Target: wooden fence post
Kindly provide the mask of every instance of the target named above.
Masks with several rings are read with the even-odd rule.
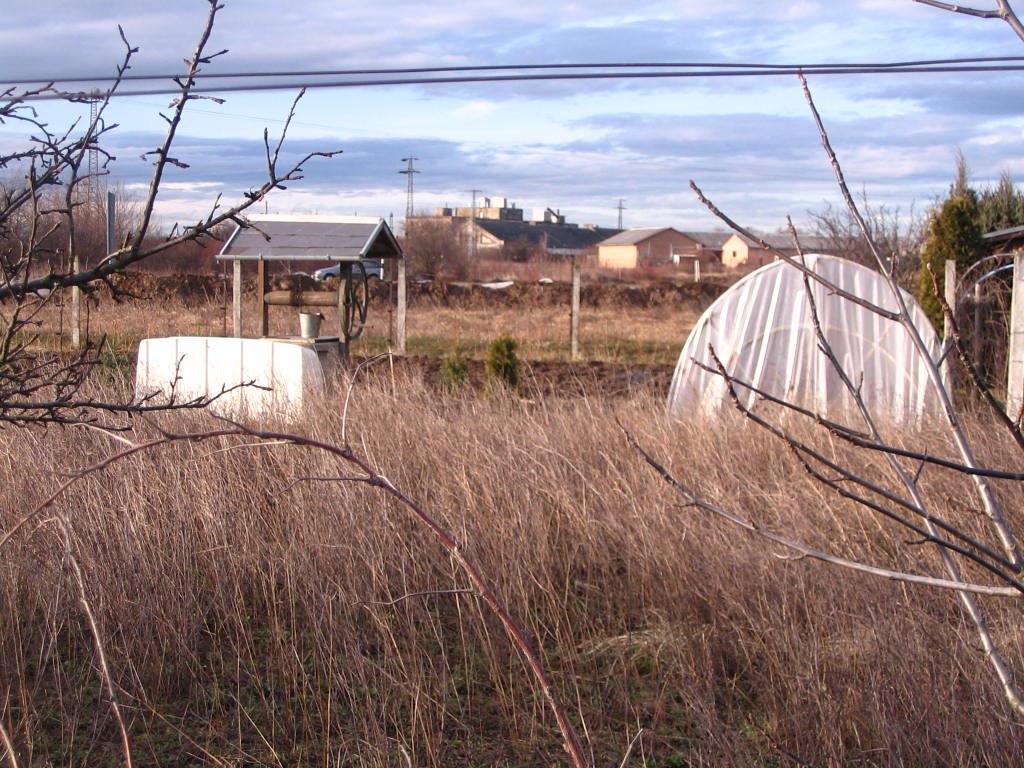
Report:
[[[257,278],[258,304],[260,311],[260,337],[265,339],[269,334],[269,305],[264,298],[269,290],[269,275],[266,261],[261,258],[257,264]]]
[[[570,323],[570,334],[571,360],[579,360],[580,301],[581,293],[581,265],[578,259],[574,255],[572,265],[572,281]]]

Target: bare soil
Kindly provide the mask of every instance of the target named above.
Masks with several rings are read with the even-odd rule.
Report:
[[[527,308],[567,306],[570,300],[571,285],[564,282],[517,282],[503,289],[488,288],[485,284],[431,280],[411,280],[407,286],[409,306],[421,305],[470,309],[494,306],[517,306]],[[731,284],[733,278],[714,276],[699,282],[676,280],[652,280],[640,282],[612,281],[584,282],[581,288],[581,305],[588,307],[618,307],[649,308],[686,303],[709,304]],[[224,298],[225,289],[230,293],[230,280],[216,274],[155,274],[143,272],[128,272],[112,277],[113,292],[107,285],[98,290],[112,296],[116,293],[126,300],[177,300],[193,306]],[[376,301],[386,301],[391,284],[374,280],[372,284]],[[256,289],[254,279],[245,279],[244,293],[254,293]],[[286,288],[289,284],[286,278],[277,278],[275,282]]]
[[[662,398],[667,392],[675,368],[669,365],[612,363],[599,361],[577,362],[547,361],[521,361],[520,366],[520,395],[529,398],[565,397],[592,397],[617,398],[649,395]],[[409,356],[396,359],[396,365],[401,371],[421,376],[425,382],[440,388],[446,386],[442,370],[445,362],[437,357]],[[485,389],[485,362],[478,360],[467,360],[468,374],[464,387],[466,391],[479,392]]]

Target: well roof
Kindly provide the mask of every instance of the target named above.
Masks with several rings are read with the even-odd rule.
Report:
[[[217,259],[304,261],[354,261],[366,258],[403,258],[402,249],[383,218],[360,216],[341,217],[274,215],[251,215],[244,226],[239,226],[228,240],[218,255]]]

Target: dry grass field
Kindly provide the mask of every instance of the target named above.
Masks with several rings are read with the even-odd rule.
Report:
[[[445,357],[458,350],[472,358],[482,359],[488,342],[503,334],[516,338],[523,359],[549,362],[569,359],[569,287],[564,283],[544,287],[534,282],[519,284],[511,291],[472,290],[462,284],[410,285],[407,337],[409,354]],[[599,282],[595,278],[585,281],[581,317],[581,358],[586,361],[674,365],[685,338],[701,311],[726,287],[721,279],[699,284],[665,282],[639,286]],[[97,290],[86,306],[90,337],[105,337],[122,356],[134,348],[140,338],[173,335],[229,335],[231,331],[229,284],[208,277],[135,275],[122,286],[130,294],[120,302],[113,301],[106,289]],[[364,355],[384,351],[393,338],[393,302],[378,283],[363,336],[353,344],[353,354]],[[298,308],[273,306],[270,311],[270,332],[274,335],[295,335],[299,332]],[[251,284],[245,296],[243,329],[246,335],[257,334],[257,304]],[[49,333],[60,329],[68,324],[69,310],[55,305],[42,318]],[[322,334],[338,334],[337,314],[327,309]]]
[[[734,418],[716,426],[670,423],[650,398],[520,400],[508,396],[444,395],[415,375],[394,377],[384,366],[357,383],[347,429],[355,449],[447,527],[501,595],[537,647],[596,765],[618,765],[631,739],[643,728],[631,766],[858,766],[1021,765],[1021,733],[951,596],[784,557],[782,552],[682,503],[625,442],[617,420],[699,493],[767,526],[847,556],[927,572],[937,570],[935,554],[810,481],[781,446]],[[0,684],[3,724],[18,747],[21,765],[104,765],[121,763],[119,741],[82,599],[94,616],[138,765],[383,766],[430,766],[550,766],[566,764],[552,719],[518,656],[445,551],[409,511],[370,486],[344,479],[352,469],[313,449],[218,438],[146,451],[72,484],[5,545],[0,563]],[[82,429],[2,432],[3,527],[45,499],[70,473],[155,434],[152,425],[141,422],[123,436]],[[928,491],[944,514],[974,530],[979,524],[962,483],[929,469]],[[1018,668],[1024,659],[1018,600],[990,598],[985,601],[994,630]],[[326,403],[288,429],[339,444],[343,429],[337,403]],[[176,431],[210,428],[208,417],[161,419]],[[850,459],[884,483],[880,459]],[[1003,488],[1020,524],[1021,493]]]
[[[700,495],[762,525],[847,557],[922,573],[940,572],[934,550],[810,479],[783,445],[737,417],[712,424],[669,422],[659,388],[529,393],[444,392],[426,366],[389,367],[385,361],[355,379],[347,422],[341,420],[344,386],[293,424],[266,425],[353,449],[446,527],[505,602],[543,659],[594,766],[617,766],[639,732],[630,766],[1024,766],[1023,736],[952,595],[803,561],[690,506],[657,477],[625,440],[623,428]],[[136,765],[288,766],[545,767],[567,764],[551,714],[517,654],[445,549],[405,506],[352,476],[353,469],[324,451],[238,438],[183,441],[139,453],[80,479],[44,503],[75,471],[166,431],[201,431],[221,425],[198,412],[136,421],[121,435],[86,428],[0,431],[0,526],[6,531],[29,510],[39,509],[0,550],[0,721],[15,746],[18,766],[83,766],[124,764],[111,697],[120,705]],[[216,299],[188,307],[157,301],[143,314],[129,306],[96,309],[116,339],[202,330],[217,320]],[[931,467],[921,477],[934,509],[980,537],[985,534],[965,480]],[[1024,669],[1024,640],[1019,599],[981,598],[993,630],[1015,669]],[[546,331],[503,306],[494,320],[461,337],[464,345],[521,328],[524,351],[542,346]],[[810,429],[806,437],[884,486],[889,484],[883,460],[842,447]],[[1019,455],[987,421],[971,427],[988,461],[1018,467]],[[682,316],[656,306],[636,312],[633,341],[656,339]],[[463,313],[426,306],[420,310],[445,333],[471,323]],[[1007,482],[997,489],[1020,531],[1024,494]],[[104,396],[116,396],[126,377],[115,356],[103,378]],[[948,447],[940,435],[912,434],[905,442],[946,454]],[[104,685],[101,662],[108,667],[114,694]]]

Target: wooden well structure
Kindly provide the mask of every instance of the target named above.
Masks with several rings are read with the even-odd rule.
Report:
[[[251,215],[235,229],[216,259],[231,261],[233,266],[233,298],[232,327],[234,337],[242,337],[242,263],[251,261],[256,263],[260,337],[267,337],[269,330],[269,307],[275,305],[324,308],[333,307],[338,311],[340,333],[338,337],[322,337],[315,340],[319,346],[337,342],[343,358],[347,358],[348,344],[359,335],[365,322],[369,296],[363,261],[401,259],[405,254],[384,218],[360,216],[337,217],[306,215]],[[321,266],[339,265],[338,289],[334,291],[270,290],[269,262],[286,262],[317,263]]]

